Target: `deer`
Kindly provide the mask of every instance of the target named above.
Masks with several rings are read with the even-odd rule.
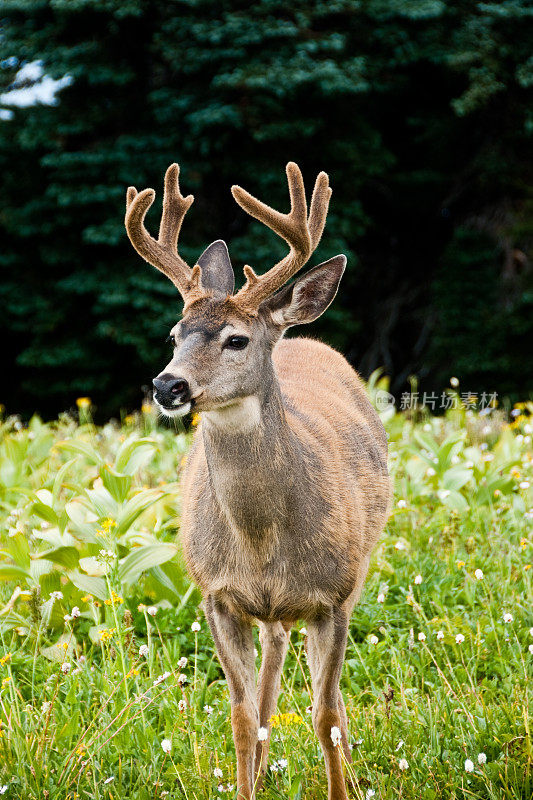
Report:
[[[286,170],[291,205],[289,213],[278,212],[235,184],[231,190],[236,203],[249,215],[268,227],[288,244],[289,253],[261,275],[245,264],[245,284],[235,293],[233,267],[224,241],[214,241],[191,268],[177,252],[182,221],[194,198],[180,194],[178,164],[171,164],[165,175],[163,206],[158,239],[149,234],[143,221],[155,197],[155,190],[127,188],[125,226],[131,243],[140,256],[167,276],[183,296],[183,315],[170,331],[172,359],[152,383],[158,410],[169,419],[195,412],[201,416],[182,477],[182,512],[180,532],[186,565],[203,596],[203,607],[229,691],[239,798],[253,800],[267,772],[270,737],[291,630],[302,619],[307,626],[306,649],[313,693],[312,722],[325,759],[329,800],[347,800],[343,760],[351,762],[347,714],[340,684],[350,618],[368,572],[370,556],[388,517],[391,491],[387,467],[387,435],[366,393],[364,383],[340,353],[311,338],[283,338],[289,328],[315,321],[334,299],[348,259],[339,254],[293,279],[315,251],[324,230],[331,193],[328,175],[321,171],[316,180],[308,213],[303,177],[298,165],[289,161]],[[253,626],[258,624],[261,658],[257,684]]]

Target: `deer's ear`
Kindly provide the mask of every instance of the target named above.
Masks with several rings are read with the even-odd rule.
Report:
[[[204,289],[211,290],[224,296],[232,295],[234,290],[234,275],[226,243],[221,240],[217,240],[208,246],[199,258],[197,262],[201,268],[201,282]]]
[[[308,271],[299,278],[292,284],[284,287],[262,304],[262,308],[269,311],[273,322],[280,327],[287,327],[300,324],[310,323],[319,317],[328,307],[335,296],[348,259],[343,255],[338,255]]]

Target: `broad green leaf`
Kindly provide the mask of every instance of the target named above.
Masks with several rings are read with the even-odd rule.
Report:
[[[99,473],[105,487],[116,502],[121,503],[126,499],[131,486],[132,480],[131,475],[121,475],[106,464],[100,468]]]
[[[468,509],[469,505],[467,501],[463,495],[456,491],[451,490],[448,494],[441,495],[441,502],[449,508],[458,511],[463,511]]]
[[[77,458],[73,458],[68,461],[60,467],[54,480],[52,492],[53,496],[53,503],[56,503],[59,497],[60,492],[63,485],[63,481],[66,474],[70,468],[77,460]]]
[[[168,543],[159,543],[161,544],[151,545],[135,549],[131,552],[125,558],[121,560],[119,568],[119,577],[122,583],[131,583],[139,577],[142,572],[159,565],[173,558],[178,552],[176,545]]]
[[[102,578],[89,576],[76,571],[68,572],[68,576],[72,582],[77,588],[86,593],[94,596],[101,600],[105,601],[108,597],[108,591],[106,582]]]
[[[23,579],[27,579],[31,577],[29,571],[26,570],[16,565],[8,564],[0,561],[0,580],[6,580],[15,581]]]
[[[442,485],[445,489],[454,490],[458,490],[467,484],[472,476],[472,471],[458,465],[453,467],[452,467],[445,472],[442,481]]]
[[[76,644],[76,639],[71,633],[66,633],[61,635],[55,644],[49,647],[41,648],[40,652],[42,656],[53,662],[57,662],[60,663],[73,657]]]
[[[88,506],[95,514],[100,519],[109,517],[115,519],[118,513],[119,505],[105,486],[100,486],[94,489],[90,489],[86,490],[86,496],[88,500]]]
[[[97,577],[104,576],[108,571],[108,566],[94,557],[84,557],[79,560],[79,567],[88,575]]]
[[[39,501],[35,501],[32,506],[32,512],[38,516],[42,519],[50,523],[55,526],[59,527],[59,520],[57,515],[53,508],[49,505]]]
[[[22,532],[18,532],[13,536],[9,536],[7,540],[7,549],[11,557],[15,564],[25,570],[28,570],[30,566],[30,554],[28,542],[25,536]]]
[[[77,567],[79,558],[79,552],[76,547],[70,547],[61,547],[38,554],[40,558],[46,559],[65,568],[70,570]]]
[[[88,509],[84,500],[80,498],[76,498],[65,505],[65,510],[74,527],[74,535],[83,542],[97,543],[95,527],[92,523],[96,522],[97,517],[93,512]]]
[[[157,447],[155,440],[149,438],[133,439],[130,437],[120,447],[115,460],[115,468],[117,472],[129,475],[133,475],[138,470],[150,462],[154,451]]]
[[[141,491],[129,500],[118,516],[117,521],[117,526],[114,533],[118,536],[127,531],[133,523],[140,515],[143,511],[163,497],[166,493],[158,489],[149,489]]]
[[[103,459],[91,445],[79,439],[70,439],[56,443],[57,448],[82,455],[91,463],[95,465],[99,465],[103,463]]]

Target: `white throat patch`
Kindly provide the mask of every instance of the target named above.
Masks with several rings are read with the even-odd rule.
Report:
[[[202,420],[222,431],[226,431],[229,433],[245,433],[255,428],[260,424],[261,418],[260,403],[257,397],[252,395],[233,401],[222,407],[209,411],[205,411],[201,413]]]

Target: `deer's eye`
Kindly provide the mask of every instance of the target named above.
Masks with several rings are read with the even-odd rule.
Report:
[[[236,350],[241,350],[245,348],[249,342],[249,338],[245,336],[231,336],[225,344],[225,347]]]
[[[169,335],[165,341],[171,343],[172,347],[176,347],[176,343],[174,335]]]

